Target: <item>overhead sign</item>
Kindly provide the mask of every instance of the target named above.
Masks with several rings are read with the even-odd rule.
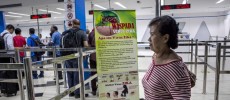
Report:
[[[191,8],[191,5],[189,4],[178,4],[174,5],[165,5],[161,6],[161,10],[166,10],[179,9],[186,9]]]
[[[37,19],[46,18],[50,18],[51,16],[51,14],[39,14],[37,15],[30,15],[30,18],[33,19]]]
[[[96,46],[97,70],[98,78],[99,100],[139,100],[139,82],[138,78],[137,49],[137,42],[136,19],[136,15],[135,10],[119,10],[99,11],[95,10],[94,14],[95,36]]]

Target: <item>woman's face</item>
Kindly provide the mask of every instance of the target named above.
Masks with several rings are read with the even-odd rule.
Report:
[[[154,25],[150,27],[150,36],[149,41],[150,45],[150,49],[156,53],[159,52],[161,44],[162,43],[161,40],[162,37],[159,32],[156,25]]]

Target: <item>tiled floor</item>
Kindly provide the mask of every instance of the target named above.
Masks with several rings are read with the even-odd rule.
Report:
[[[192,88],[192,95],[191,100],[214,100],[215,76],[215,72],[208,68],[207,79],[207,92],[206,94],[202,94],[203,84],[203,73],[204,65],[198,65],[198,70],[196,87]],[[53,74],[55,74],[51,71],[47,71],[46,73],[45,71],[45,78],[34,80],[34,85],[36,85],[35,89],[34,87],[35,92],[38,97],[36,97],[36,100],[47,100],[55,96],[56,94],[56,88],[54,84],[53,83]],[[221,75],[220,80],[220,89],[219,100],[230,100],[230,75],[226,74],[227,75]],[[141,57],[139,58],[138,59],[138,65],[139,69],[144,69],[144,70],[148,68],[150,61],[151,63],[151,58],[149,57]],[[144,98],[143,89],[141,82],[141,80],[145,73],[143,72],[139,72],[139,77],[140,87],[139,85],[140,98]],[[5,96],[0,97],[0,100],[20,100],[20,93],[18,92],[17,96],[11,97],[3,97]],[[139,55],[147,55],[149,56],[153,54],[151,51],[147,50],[139,50]],[[190,55],[188,54],[179,54],[183,59],[184,63],[190,61]],[[209,58],[208,61],[211,65],[215,67],[215,58]],[[225,65],[227,70],[230,70],[230,66],[228,66],[230,63],[230,58],[227,58],[226,63]],[[74,98],[70,97],[66,96],[61,100],[77,100]],[[200,47],[198,55],[202,55],[204,54],[204,50]],[[97,100],[97,98],[92,96],[89,97],[85,99],[87,100]],[[211,49],[209,54],[215,54],[215,49]],[[65,85],[60,85],[61,91],[65,90],[64,86]],[[183,47],[178,49],[180,50],[175,50],[178,51],[184,51]],[[47,67],[52,67],[51,65],[49,66],[44,66]],[[188,66],[190,70],[190,65],[188,65]],[[61,80],[62,84],[63,84],[63,80]],[[188,50],[188,48],[185,49]],[[25,92],[26,94],[26,89]]]

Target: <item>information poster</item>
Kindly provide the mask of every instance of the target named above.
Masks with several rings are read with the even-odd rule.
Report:
[[[108,10],[110,11],[94,11],[95,38],[96,42],[97,71],[98,75],[99,100],[139,100],[139,85],[138,81],[137,46],[136,22],[136,15],[135,10],[112,10],[114,11]]]

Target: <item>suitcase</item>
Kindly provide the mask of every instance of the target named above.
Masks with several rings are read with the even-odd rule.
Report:
[[[8,98],[10,96],[14,96],[18,93],[17,92],[19,89],[18,83],[0,83],[1,86],[0,91],[1,89],[1,93],[5,94]],[[17,79],[17,71],[7,70],[3,70],[5,71],[1,71],[0,74],[0,78],[3,79]],[[13,62],[12,58],[0,58],[1,62],[0,63],[11,63]]]

